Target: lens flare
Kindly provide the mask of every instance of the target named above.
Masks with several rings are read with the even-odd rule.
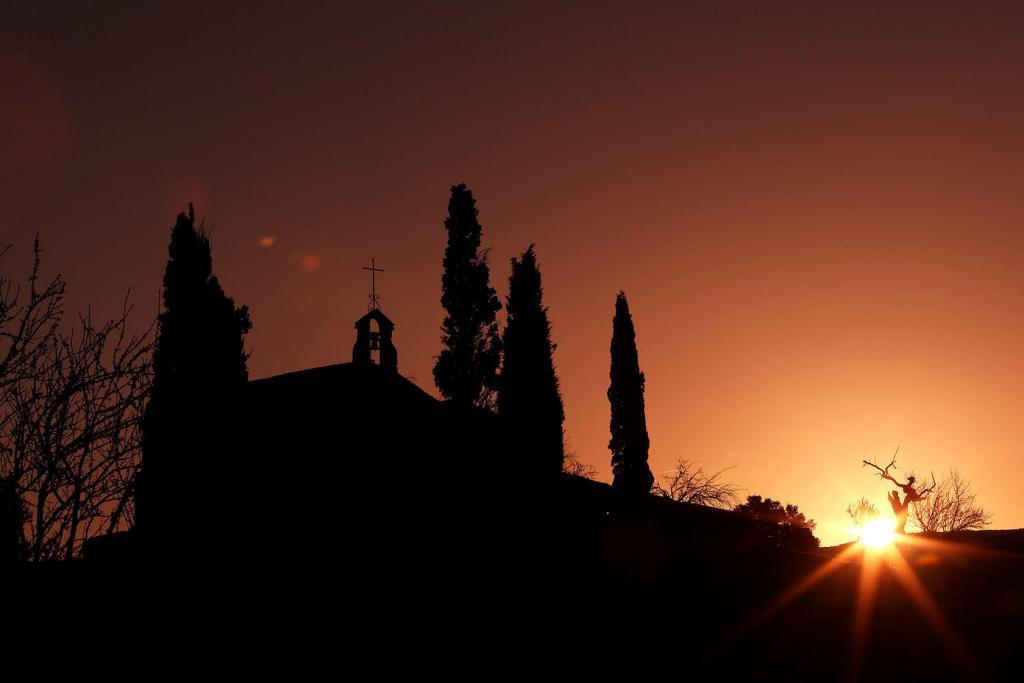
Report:
[[[867,522],[861,527],[859,539],[860,543],[871,548],[884,548],[892,543],[895,535],[894,526],[891,520],[881,519],[874,519]]]

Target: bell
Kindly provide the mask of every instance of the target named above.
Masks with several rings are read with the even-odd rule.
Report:
[[[370,332],[370,340],[369,348],[371,351],[376,350],[380,351],[380,333],[375,331]]]

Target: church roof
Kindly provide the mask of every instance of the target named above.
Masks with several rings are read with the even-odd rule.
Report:
[[[297,371],[250,381],[248,391],[254,398],[271,398],[275,401],[286,402],[297,400],[301,402],[320,401],[332,404],[346,404],[386,398],[388,402],[421,407],[429,409],[438,404],[437,400],[407,378],[395,373],[386,372],[376,365],[361,366],[350,363],[341,363]]]
[[[394,327],[394,323],[378,308],[373,308],[358,320],[354,323],[358,326],[365,321],[374,320],[380,325],[386,325]]]

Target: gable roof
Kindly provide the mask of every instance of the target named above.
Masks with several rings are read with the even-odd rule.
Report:
[[[394,328],[394,323],[379,309],[375,308],[372,309],[356,321],[355,326],[358,327],[365,324],[372,320],[376,321],[380,327]]]

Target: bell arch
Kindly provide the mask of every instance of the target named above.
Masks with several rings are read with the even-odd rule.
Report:
[[[355,323],[356,333],[356,341],[353,348],[352,362],[356,365],[373,365],[372,351],[378,351],[379,357],[379,365],[386,370],[397,372],[397,351],[393,343],[392,338],[394,323],[378,309],[374,308]],[[373,330],[374,324],[377,329]]]

